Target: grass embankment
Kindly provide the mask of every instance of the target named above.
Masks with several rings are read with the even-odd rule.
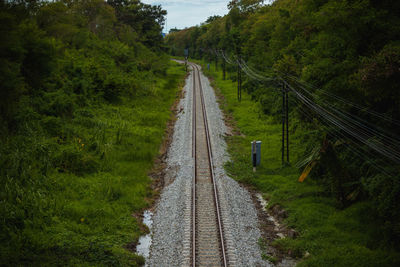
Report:
[[[19,189],[17,199],[8,199],[9,208],[14,210],[9,220],[14,220],[14,230],[8,232],[8,238],[0,245],[1,257],[0,265],[28,265],[49,266],[62,265],[97,266],[135,266],[143,263],[143,258],[131,252],[143,230],[140,220],[131,215],[148,207],[154,194],[151,185],[152,181],[148,176],[163,139],[167,122],[171,117],[171,107],[176,99],[185,74],[184,66],[172,62],[164,78],[158,78],[151,90],[132,100],[124,99],[118,104],[98,103],[75,112],[73,120],[49,122],[47,127],[62,127],[65,134],[65,139],[38,137],[33,136],[35,147],[31,148],[40,154],[41,149],[52,150],[52,158],[44,158],[32,159],[32,165],[37,160],[48,160],[51,167],[57,160],[59,167],[48,171],[48,175],[42,176],[42,180],[28,187],[14,188],[11,180],[8,184],[10,188],[4,188],[5,194],[12,195]],[[16,149],[14,157],[16,163],[20,155]],[[24,146],[17,141],[16,146]]]
[[[231,162],[225,167],[232,177],[241,182],[252,186],[262,193],[264,197],[269,200],[269,207],[278,204],[289,213],[285,223],[299,232],[299,236],[295,238],[287,238],[276,240],[272,245],[300,259],[298,266],[395,266],[400,264],[400,255],[388,248],[381,241],[379,227],[369,215],[370,202],[358,202],[343,210],[336,209],[334,199],[327,194],[322,187],[309,178],[302,183],[297,182],[301,171],[290,165],[282,167],[281,160],[281,125],[262,112],[259,103],[252,101],[249,95],[243,92],[241,103],[237,99],[237,83],[230,80],[222,80],[221,68],[217,73],[213,63],[209,72],[202,63],[204,72],[213,78],[213,85],[222,96],[221,106],[227,116],[233,118],[232,123],[239,129],[242,134],[233,136],[227,138],[229,152],[231,156]],[[295,122],[291,122],[290,154],[292,163],[296,163],[301,157],[303,148],[302,137],[308,129],[303,129]],[[251,165],[250,144],[251,140],[262,140],[261,166],[257,167],[257,172],[253,174]],[[310,253],[309,257],[303,258],[306,252]]]

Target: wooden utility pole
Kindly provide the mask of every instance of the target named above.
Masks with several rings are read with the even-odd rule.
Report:
[[[238,89],[238,100],[240,103],[241,99],[241,87],[242,83],[241,76],[241,68],[240,66],[241,56],[242,55],[238,54],[238,62],[237,73]]]
[[[285,100],[286,96],[285,91],[285,85],[283,82],[282,87],[282,152],[282,166],[284,163],[285,145],[285,117],[286,119],[285,110],[285,105],[286,101]]]
[[[223,66],[222,64],[223,70],[223,80],[227,79],[226,78],[226,63],[224,59],[223,62]]]
[[[286,105],[285,111],[286,117],[285,122],[286,120],[286,149],[287,163],[289,163],[289,123],[288,106],[288,89],[286,86],[285,95]]]
[[[288,90],[286,82],[283,82],[282,85],[282,164],[284,164],[285,160],[285,140],[286,142],[286,162],[289,163],[289,117],[288,112],[289,114],[288,105]]]
[[[185,65],[186,71],[187,73],[187,64],[189,52],[189,48],[188,50],[187,46],[184,50],[185,61]]]

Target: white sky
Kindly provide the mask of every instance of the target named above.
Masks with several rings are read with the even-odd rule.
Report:
[[[209,16],[218,15],[222,16],[228,13],[227,5],[229,2],[229,0],[176,0],[169,1],[163,0],[142,0],[143,3],[154,5],[161,5],[164,10],[168,10],[166,30],[164,25],[164,29],[163,32],[168,32],[172,28],[184,29],[182,28],[198,25],[206,20]]]

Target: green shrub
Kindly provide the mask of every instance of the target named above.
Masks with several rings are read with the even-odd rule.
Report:
[[[87,145],[79,139],[77,139],[75,144],[69,145],[64,147],[60,150],[59,154],[55,156],[54,161],[54,165],[59,171],[66,172],[70,172],[78,175],[82,175],[85,173],[89,173],[94,172],[99,168],[99,164],[95,157],[86,151],[88,149],[84,146]]]

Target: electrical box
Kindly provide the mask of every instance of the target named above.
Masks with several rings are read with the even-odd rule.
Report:
[[[254,167],[260,165],[261,159],[261,141],[255,141],[251,142],[251,150],[252,162]]]

